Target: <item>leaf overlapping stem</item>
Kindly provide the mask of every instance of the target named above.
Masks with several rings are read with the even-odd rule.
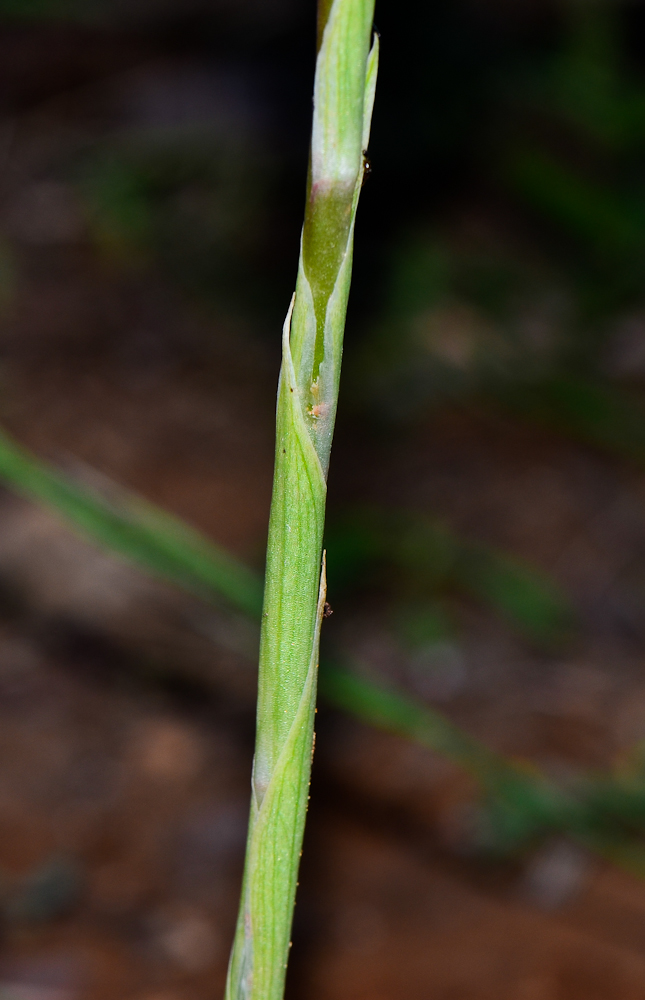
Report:
[[[278,392],[274,483],[270,518],[260,650],[256,745],[253,771],[251,808],[242,895],[226,990],[226,1000],[282,1000],[310,777],[320,628],[325,597],[324,558],[321,566],[327,474],[336,409],[345,319],[351,274],[354,223],[361,185],[376,79],[378,42],[369,50],[374,0],[324,0],[319,9],[319,45],[314,92],[314,114],[308,192],[296,289],[283,330],[282,365]]]

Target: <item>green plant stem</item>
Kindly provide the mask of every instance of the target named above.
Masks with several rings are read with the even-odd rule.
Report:
[[[321,665],[320,692],[328,703],[378,728],[424,745],[470,773],[487,797],[489,812],[502,821],[507,829],[492,847],[513,852],[551,832],[565,833],[634,875],[645,876],[645,848],[640,837],[645,806],[645,795],[639,769],[630,782],[613,775],[601,775],[577,789],[577,794],[565,793],[532,767],[503,759],[436,711],[393,688],[383,687],[349,669],[328,662]],[[36,458],[5,434],[0,432],[0,478],[20,494],[63,516],[71,526],[109,551],[115,551],[147,570],[211,602],[222,600],[256,620],[260,615],[262,586],[256,574],[194,530],[152,504],[91,472],[92,487]]]
[[[319,29],[309,182],[296,291],[285,322],[276,424],[276,452],[261,632],[256,741],[248,840],[239,916],[231,957],[226,992],[227,1000],[279,1000],[283,996],[297,878],[307,805],[313,738],[319,640],[326,586],[321,557],[326,495],[326,481],[336,409],[345,318],[351,275],[354,221],[361,187],[375,85],[378,47],[370,44],[374,0],[323,0],[319,9]]]

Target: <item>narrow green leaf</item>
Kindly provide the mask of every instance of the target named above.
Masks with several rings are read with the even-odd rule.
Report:
[[[614,863],[641,876],[645,871],[645,856],[641,843],[626,839],[621,830],[639,835],[645,810],[645,793],[637,781],[629,785],[609,776],[585,783],[580,802],[571,801],[534,771],[505,760],[455,726],[440,713],[395,690],[380,686],[350,670],[329,663],[321,665],[320,690],[327,702],[369,724],[401,735],[449,758],[472,775],[489,797],[491,819],[495,817],[495,847],[509,849],[549,830],[567,832]],[[46,465],[0,433],[0,477],[18,493],[49,508],[91,540],[195,594],[211,600],[223,597],[234,607],[255,617],[259,614],[260,577],[199,534],[147,502],[110,483],[102,492],[88,487]],[[303,741],[308,739],[310,720],[305,712],[313,709],[312,689],[316,671],[309,669],[296,712],[297,724],[290,730],[286,754],[306,763]],[[288,770],[280,766],[276,769],[288,788],[279,782],[268,801],[278,803],[274,811],[266,807],[263,816],[279,816],[286,809],[285,796],[305,782],[299,771],[294,784]],[[293,874],[283,882],[276,866],[275,887],[282,886],[281,907],[294,891]],[[298,824],[304,823],[304,799],[290,800],[290,810],[298,814]],[[277,830],[264,830],[263,844],[270,843]],[[318,612],[324,586],[319,593]],[[512,828],[513,842],[507,841]]]
[[[65,519],[73,528],[109,550],[114,551],[154,573],[193,592],[202,598],[212,600],[215,595],[223,596],[234,606],[254,617],[260,614],[263,587],[257,575],[233,557],[177,518],[105,479],[103,490],[85,485],[37,459],[0,431],[0,477],[22,496],[41,503]]]

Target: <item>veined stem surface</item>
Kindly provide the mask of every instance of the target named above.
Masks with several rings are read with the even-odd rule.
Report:
[[[261,637],[256,739],[248,839],[240,908],[227,981],[226,1000],[282,1000],[307,803],[313,741],[319,637],[325,597],[324,559],[321,565],[327,474],[336,409],[346,309],[350,285],[354,222],[363,176],[377,73],[378,40],[371,45],[374,0],[320,0],[310,170],[296,291],[284,325],[276,423],[276,452]]]

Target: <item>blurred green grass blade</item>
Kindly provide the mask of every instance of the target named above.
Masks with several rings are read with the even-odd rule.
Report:
[[[399,692],[376,684],[347,669],[328,663],[320,667],[319,690],[328,702],[369,724],[416,742],[446,757],[474,777],[485,796],[485,830],[480,831],[479,848],[501,855],[522,851],[550,833],[567,835],[622,868],[640,877],[645,876],[645,846],[641,819],[645,811],[645,791],[635,789],[617,794],[612,781],[605,780],[573,793],[563,791],[551,782],[536,768],[506,760],[466,734],[440,713]],[[601,806],[610,799],[614,808],[609,820]],[[631,829],[624,821],[631,819]]]
[[[261,584],[259,576],[176,519],[138,497],[111,486],[111,497],[90,489],[49,466],[12,441],[6,434],[0,432],[0,477],[20,495],[40,503],[61,516],[74,528],[110,551],[116,552],[147,570],[203,597],[223,597],[237,608],[256,618],[261,614]],[[493,756],[441,716],[410,700],[395,695],[338,668],[325,667],[321,690],[331,702],[369,721],[395,727],[469,768],[482,769],[485,756],[491,762]]]
[[[261,611],[261,582],[259,576],[176,519],[138,497],[110,484],[109,494],[91,489],[34,457],[0,432],[0,478],[17,493],[46,507],[65,519],[71,527],[108,550],[117,553],[146,570],[176,584],[205,599],[224,598],[234,607],[257,619]],[[514,772],[503,761],[440,714],[411,699],[380,687],[348,671],[323,663],[321,667],[321,692],[328,702],[372,724],[417,741],[448,757],[474,775],[479,782],[490,788],[508,784]]]
[[[512,851],[553,829],[567,832],[622,867],[638,874],[645,874],[645,856],[642,845],[616,835],[616,829],[639,833],[645,813],[645,796],[637,789],[624,789],[605,779],[588,785],[589,808],[566,797],[537,772],[506,760],[466,733],[440,713],[400,692],[381,686],[349,670],[323,661],[320,668],[319,691],[328,703],[373,726],[414,741],[446,757],[471,774],[486,794],[493,841],[490,846],[498,852]],[[153,573],[207,600],[222,599],[257,620],[261,607],[261,582],[259,576],[183,523],[135,495],[110,484],[109,493],[92,489],[42,462],[0,432],[0,478],[17,493],[54,511],[89,539]]]
[[[368,723],[414,740],[447,757],[480,779],[486,780],[496,775],[505,764],[484,746],[467,735],[444,716],[407,696],[363,678],[356,673],[326,662],[321,668],[319,690],[329,702]]]
[[[329,702],[368,723],[417,742],[448,758],[472,775],[485,789],[510,800],[521,801],[544,821],[554,818],[556,806],[553,791],[539,773],[509,762],[466,733],[439,712],[405,694],[362,677],[354,671],[326,662],[322,668],[319,683],[321,692]],[[562,806],[558,797],[557,807]]]
[[[573,614],[564,595],[553,581],[533,568],[494,548],[472,542],[451,531],[444,524],[420,521],[404,530],[397,555],[402,564],[431,580],[436,578],[437,567],[442,566],[446,583],[475,598],[502,616],[531,639],[550,644],[562,640],[573,619]]]
[[[572,234],[591,242],[597,251],[616,254],[639,252],[645,247],[645,221],[642,208],[624,200],[607,188],[573,171],[540,149],[525,149],[515,151],[506,167],[506,174],[513,187],[533,206],[570,230]]]
[[[528,638],[548,644],[561,642],[570,630],[574,617],[566,599],[557,586],[546,576],[497,550],[480,546],[463,544],[454,574],[464,589],[519,628]]]
[[[516,383],[497,390],[496,397],[504,406],[528,419],[548,426],[584,442],[639,464],[645,463],[645,405],[638,397],[608,384],[584,377],[562,374],[542,381]]]
[[[541,92],[547,106],[593,139],[612,149],[621,150],[642,142],[645,131],[645,98],[640,81],[632,72],[624,49],[618,5],[605,3],[566,3],[565,18],[570,22],[570,37],[563,50],[557,54],[542,83]]]
[[[489,848],[506,852],[525,846],[527,842],[551,829],[572,830],[579,826],[579,805],[546,780],[537,769],[507,761],[477,740],[471,737],[440,713],[406,695],[361,677],[356,672],[328,663],[321,667],[319,687],[327,701],[367,723],[423,745],[449,759],[472,776],[483,791],[488,801],[489,821],[495,830],[494,840],[488,844]]]
[[[258,575],[181,521],[137,496],[110,484],[109,493],[92,489],[49,466],[12,441],[5,433],[0,432],[0,478],[25,498],[39,502],[63,517],[72,527],[109,550],[117,553],[151,572],[192,592],[203,599],[223,598],[248,615],[260,617],[262,602],[262,584]]]
[[[498,549],[473,542],[453,531],[440,521],[411,515],[400,515],[368,508],[357,511],[337,522],[328,535],[327,550],[333,588],[355,585],[379,572],[381,566],[394,566],[404,571],[407,588],[414,587],[419,593],[415,598],[432,591],[434,596],[447,588],[474,598],[504,618],[530,640],[550,645],[557,644],[567,636],[574,621],[574,613],[564,593],[549,576]]]

